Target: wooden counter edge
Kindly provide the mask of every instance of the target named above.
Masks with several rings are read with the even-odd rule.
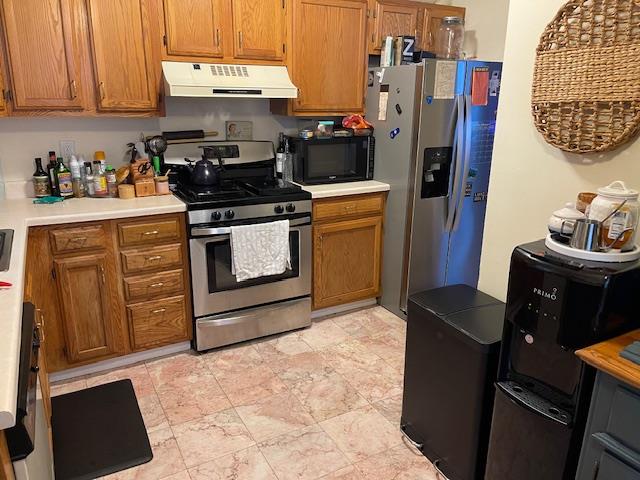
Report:
[[[623,358],[619,355],[622,350],[635,341],[640,341],[640,329],[631,332],[577,351],[576,353],[583,361],[599,370],[612,376],[619,380],[636,388],[640,389],[640,365]]]

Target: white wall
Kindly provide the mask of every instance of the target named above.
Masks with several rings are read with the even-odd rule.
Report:
[[[534,1],[513,1],[510,8],[504,62],[503,78],[485,227],[479,287],[483,291],[502,299],[506,297],[510,252],[518,244],[542,238],[546,235],[546,222],[552,211],[561,207],[566,201],[573,201],[579,191],[591,191],[616,179],[625,180],[631,187],[640,188],[640,141],[636,140],[607,154],[581,156],[564,153],[546,143],[534,127],[530,110],[531,87],[536,45],[546,24],[551,20],[565,0],[538,0]]]
[[[128,142],[138,140],[141,132],[147,135],[169,130],[186,130],[191,129],[218,130],[224,140],[224,121],[229,120],[252,120],[254,140],[276,140],[279,131],[289,131],[296,128],[296,119],[271,115],[269,109],[269,101],[261,99],[207,99],[167,98],[167,116],[163,118],[138,119],[120,118],[0,118],[0,181],[21,181],[30,177],[34,169],[33,158],[38,157],[46,158],[49,150],[59,151],[59,140],[75,140],[76,152],[86,155],[88,160],[97,149],[106,151],[108,161],[117,164],[124,160]]]
[[[463,47],[467,57],[490,61],[499,61],[503,59],[509,0],[439,0],[434,3],[446,5],[454,5],[466,8],[465,32],[465,41]],[[514,0],[514,3],[536,3],[534,2],[523,2],[523,0]]]

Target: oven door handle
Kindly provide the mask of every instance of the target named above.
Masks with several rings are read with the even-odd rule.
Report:
[[[196,237],[219,235],[227,235],[231,233],[231,227],[217,227],[205,228],[197,227],[191,229],[191,236]],[[304,218],[294,219],[290,221],[290,227],[298,226],[311,225],[311,220],[307,217]]]

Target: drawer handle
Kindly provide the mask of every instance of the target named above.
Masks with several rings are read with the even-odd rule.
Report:
[[[75,237],[71,239],[70,238],[70,242],[77,243],[82,243],[86,242],[87,238],[88,237]]]
[[[163,282],[160,282],[152,284],[149,286],[153,288],[163,287],[164,285],[164,283]]]
[[[344,207],[347,212],[351,212],[356,210],[356,205],[347,205]]]
[[[166,311],[166,308],[162,308],[158,309],[152,310],[152,313],[155,314],[162,313]]]
[[[155,255],[157,256],[152,256],[146,257],[146,260],[149,261],[157,261],[162,259],[163,257],[160,255]]]
[[[156,235],[160,232],[158,230],[154,230],[152,231],[148,231],[143,233],[143,235],[148,235],[146,236],[152,235]]]

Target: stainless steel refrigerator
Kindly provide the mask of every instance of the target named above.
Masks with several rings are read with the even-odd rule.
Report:
[[[381,302],[383,306],[401,316],[405,315],[408,296],[424,290],[454,284],[477,286],[482,240],[502,68],[502,63],[475,61],[449,61],[429,59],[419,64],[369,69],[366,118],[375,126],[376,147],[374,179],[391,184],[384,225],[383,292]]]

